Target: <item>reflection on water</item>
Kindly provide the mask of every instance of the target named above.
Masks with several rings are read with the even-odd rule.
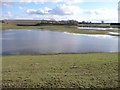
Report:
[[[78,34],[72,34],[65,32],[55,32],[51,31],[33,30],[6,30],[2,31],[2,53],[5,54],[42,54],[59,53],[72,53],[89,52],[117,52],[118,50],[118,38],[117,36],[101,35],[96,35]]]

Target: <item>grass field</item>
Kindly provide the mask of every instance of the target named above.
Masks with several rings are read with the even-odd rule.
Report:
[[[40,29],[44,30],[48,29],[46,30],[56,31],[67,32],[74,33],[87,34],[106,34],[110,31],[115,32],[119,32],[116,30],[110,30],[104,31],[90,30],[84,30],[80,29],[82,30],[78,29],[77,30],[77,26],[71,25],[48,25],[34,26],[17,26],[14,24],[2,24],[2,30],[11,29]]]
[[[66,54],[46,55],[3,55],[2,60],[2,74],[3,84],[2,82],[3,88],[6,88],[13,88],[11,87],[20,88],[114,88],[118,87],[118,53],[83,53],[79,54]]]
[[[87,27],[85,26],[94,27],[111,27],[110,24],[80,24],[77,26]]]

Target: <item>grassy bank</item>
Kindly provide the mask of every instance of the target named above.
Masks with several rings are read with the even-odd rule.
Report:
[[[74,33],[87,34],[107,34],[109,31],[109,30],[107,31],[102,31],[88,30],[77,29],[77,26],[71,25],[48,25],[34,26],[18,26],[14,24],[2,24],[2,30],[11,29],[40,29],[44,30],[48,29],[46,30],[56,31],[67,32]],[[115,32],[117,31],[115,30],[110,30],[110,31]]]
[[[83,54],[66,54],[46,55],[4,55],[2,58],[3,64],[2,62],[3,67],[2,71],[3,81],[3,88],[8,87],[12,87],[21,88],[25,87],[30,88],[36,88],[34,87],[41,88],[113,88],[118,87],[118,54],[116,53],[85,53]]]

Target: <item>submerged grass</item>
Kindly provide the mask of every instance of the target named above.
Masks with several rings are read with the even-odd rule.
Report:
[[[3,88],[49,88],[114,88],[118,87],[118,53],[85,53],[83,54],[66,54],[46,55],[3,55],[2,60],[2,66],[3,64],[2,70]]]

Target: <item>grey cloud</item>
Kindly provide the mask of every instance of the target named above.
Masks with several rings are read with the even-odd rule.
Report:
[[[58,15],[72,15],[74,13],[69,10],[63,9],[59,7],[57,7],[49,11],[49,14]]]
[[[29,14],[43,14],[41,15],[45,14],[48,14],[49,10],[52,10],[46,7],[45,8],[41,8],[36,10],[34,9],[28,9],[27,12]]]
[[[73,14],[73,10],[72,12],[71,9],[64,5],[60,5],[56,7],[52,9],[51,9],[47,7],[38,9],[37,10],[33,9],[29,9],[28,8],[27,13],[32,14],[36,14],[49,15],[72,15]]]
[[[39,12],[39,14],[41,14],[43,14],[38,11],[36,10],[29,9],[31,10],[27,10],[27,13],[30,14],[38,14],[38,13]]]

